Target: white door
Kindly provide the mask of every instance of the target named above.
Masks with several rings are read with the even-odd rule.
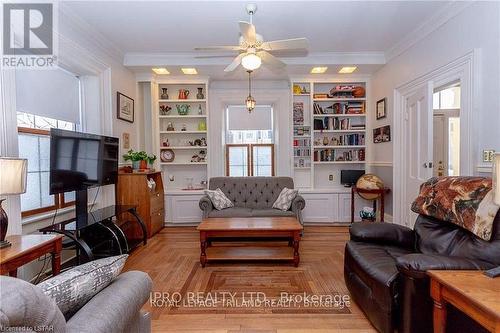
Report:
[[[432,176],[433,146],[432,148],[433,134],[432,126],[433,124],[432,93],[432,81],[425,85],[406,97],[405,122],[405,147],[406,149],[404,187],[405,204],[403,214],[404,221],[406,225],[411,227],[414,225],[416,214],[411,211],[411,205],[418,194],[420,185]]]
[[[434,114],[433,119],[433,176],[438,177],[447,175],[448,166],[447,135],[447,121],[446,117],[442,114]]]

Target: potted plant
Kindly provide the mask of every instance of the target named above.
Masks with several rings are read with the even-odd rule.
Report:
[[[150,155],[147,157],[147,161],[150,167],[150,169],[153,169],[153,165],[155,161],[157,158],[157,156],[153,154],[154,155]]]
[[[127,152],[128,153],[123,155],[124,160],[127,161],[131,161],[133,166],[134,171],[135,170],[140,169],[147,169],[147,163],[146,161],[148,157],[147,153],[143,151],[135,151],[131,149]]]

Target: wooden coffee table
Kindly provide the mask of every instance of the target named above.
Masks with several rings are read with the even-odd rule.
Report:
[[[200,247],[201,251],[200,262],[203,268],[209,260],[285,260],[292,261],[297,268],[300,260],[299,253],[300,232],[304,229],[295,217],[261,217],[251,218],[233,217],[231,218],[211,218],[203,219],[197,228],[200,232]],[[218,239],[229,238],[243,238],[247,240],[267,238],[283,238],[288,239],[288,246],[274,246],[264,243],[260,246],[232,246],[225,243],[221,246],[211,246],[214,238]]]

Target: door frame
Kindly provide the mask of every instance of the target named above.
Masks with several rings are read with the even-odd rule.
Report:
[[[460,168],[462,175],[473,175],[473,158],[477,150],[476,144],[473,140],[472,135],[475,131],[475,124],[473,114],[480,109],[479,68],[480,50],[475,49],[465,55],[429,73],[415,79],[398,87],[394,91],[393,160],[393,205],[394,209],[393,213],[394,221],[402,221],[403,212],[410,207],[405,207],[404,196],[406,192],[406,179],[408,164],[404,158],[406,137],[404,130],[406,103],[406,98],[430,82],[435,87],[443,86],[450,82],[459,81],[461,88],[460,125],[461,140],[460,145],[460,153],[461,159]]]

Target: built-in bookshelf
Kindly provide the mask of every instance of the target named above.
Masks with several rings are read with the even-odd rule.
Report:
[[[202,188],[201,183],[208,181],[208,163],[209,155],[208,122],[209,118],[207,82],[179,82],[158,83],[157,95],[157,102],[159,125],[158,133],[159,137],[159,163],[163,172],[165,181],[170,189],[187,189],[191,184],[193,188]]]
[[[366,152],[366,82],[336,82],[310,81],[292,82],[293,141],[293,158],[294,178],[296,186],[300,188],[319,188],[338,187],[340,183],[340,170],[345,169],[364,169]]]

